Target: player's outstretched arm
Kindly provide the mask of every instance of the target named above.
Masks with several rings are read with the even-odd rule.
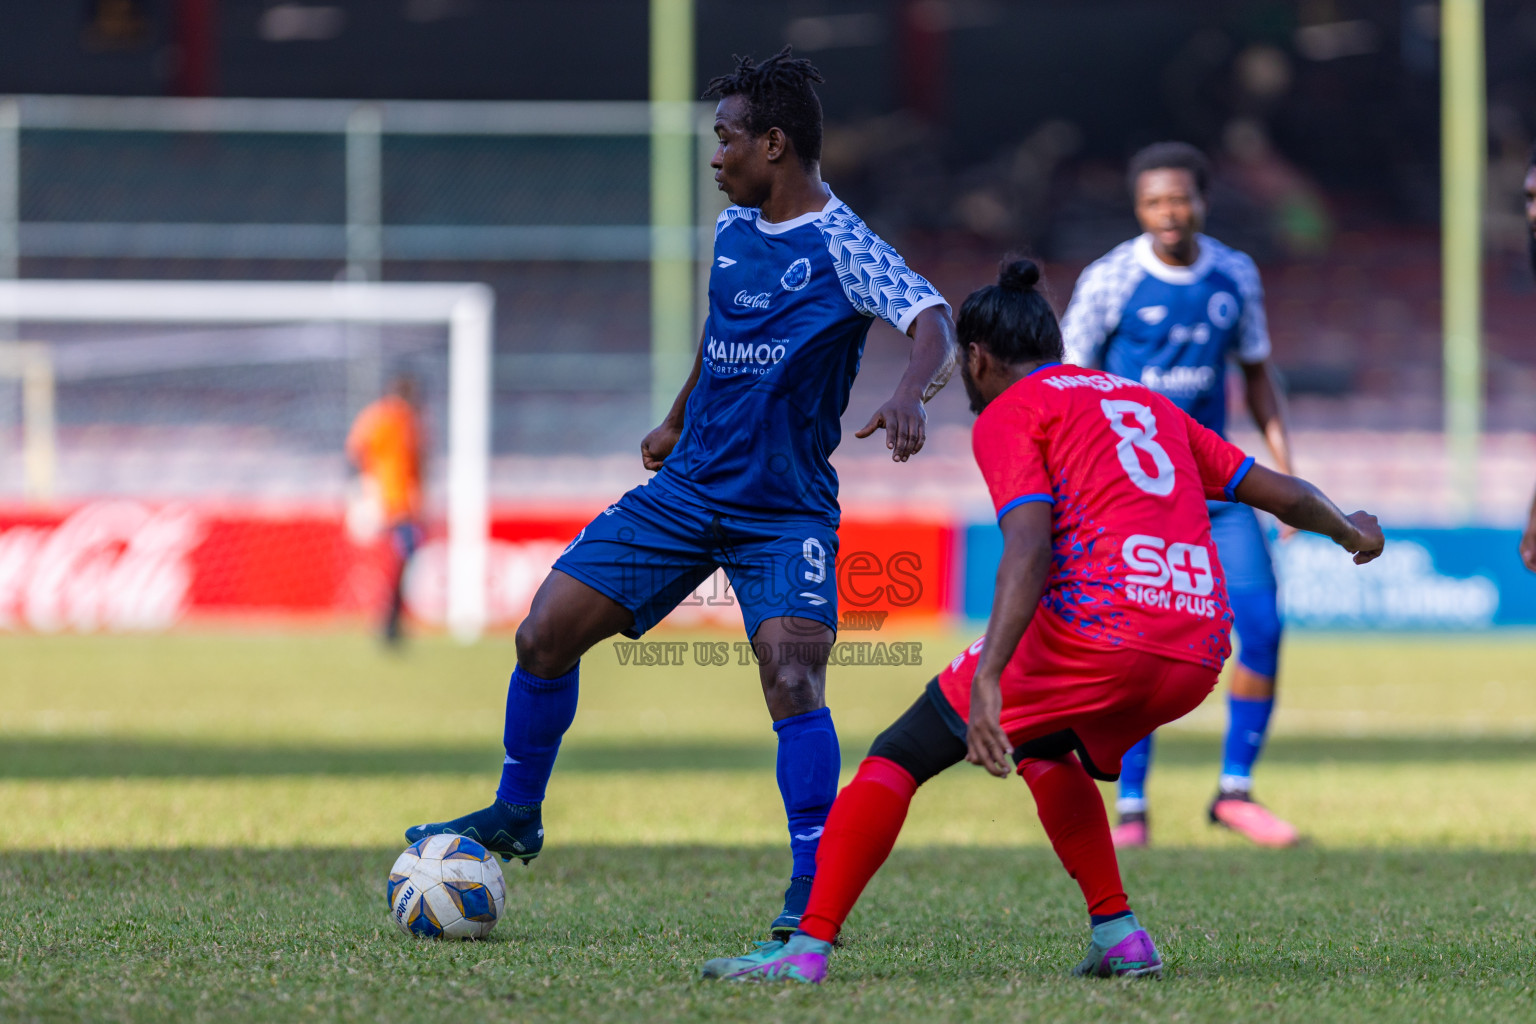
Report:
[[[1358,511],[1346,516],[1314,485],[1302,479],[1276,472],[1254,464],[1233,492],[1237,500],[1270,513],[1294,528],[1326,536],[1353,554],[1355,564],[1365,564],[1382,554],[1384,539],[1376,517],[1367,512]]]
[[[1254,423],[1263,436],[1278,469],[1285,474],[1293,473],[1285,402],[1268,359],[1241,363],[1245,384],[1245,398]],[[1287,539],[1291,529],[1287,526],[1282,526],[1282,539]]]
[[[997,576],[993,606],[982,651],[973,680],[968,728],[966,761],[983,766],[996,777],[1007,777],[1010,745],[1001,725],[1001,674],[1019,644],[1043,594],[1052,559],[1052,505],[1045,502],[1027,502],[1007,512],[1000,522],[1004,537],[1004,549]]]
[[[855,436],[862,439],[867,437],[883,426],[887,433],[887,447],[892,450],[893,461],[903,462],[922,449],[926,435],[926,412],[922,406],[943,388],[955,369],[958,351],[954,322],[947,307],[933,305],[916,315],[908,331],[913,340],[909,364],[892,397],[876,411],[869,421]]]
[[[1282,473],[1292,474],[1292,466],[1286,408],[1280,389],[1276,386],[1273,369],[1268,359],[1241,365],[1245,381],[1245,398],[1256,427],[1261,431],[1277,466]]]
[[[1519,550],[1523,563],[1530,570],[1536,573],[1536,498],[1533,498],[1527,524],[1521,540]]]
[[[702,371],[703,338],[701,338],[692,370],[663,422],[648,433],[642,441],[641,447],[644,469],[655,471],[660,469],[678,441],[684,424],[684,414],[687,400],[698,381]]]

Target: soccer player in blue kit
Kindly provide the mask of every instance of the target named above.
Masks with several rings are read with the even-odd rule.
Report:
[[[1242,369],[1247,403],[1280,472],[1293,473],[1284,410],[1269,364],[1270,344],[1259,275],[1250,257],[1202,234],[1209,169],[1203,153],[1186,143],[1166,142],[1148,146],[1132,158],[1127,175],[1143,235],[1121,244],[1083,271],[1061,322],[1068,362],[1100,368],[1162,393],[1208,429],[1225,434],[1227,361],[1234,358]],[[1226,577],[1240,650],[1231,678],[1228,731],[1217,794],[1209,810],[1209,819],[1266,846],[1289,846],[1298,840],[1297,831],[1251,797],[1251,771],[1262,749],[1273,707],[1281,632],[1275,574],[1266,542],[1252,508],[1214,501],[1208,507],[1214,540]],[[1146,845],[1149,839],[1145,782],[1154,744],[1150,735],[1125,755],[1117,805],[1120,821],[1113,835],[1119,847]]]
[[[601,513],[571,542],[539,589],[516,635],[517,662],[507,693],[502,778],[492,805],[454,820],[415,826],[405,833],[411,843],[438,832],[472,836],[505,858],[533,859],[543,846],[541,805],[562,737],[575,717],[580,657],[612,634],[640,637],[720,567],[728,574],[759,662],[760,681],[778,740],[777,777],[787,814],[793,865],[783,908],[769,930],[784,937],[796,929],[809,894],[818,842],[839,781],[840,753],[824,694],[826,660],[837,629],[838,478],[829,463],[870,324],[877,315],[913,339],[908,367],[891,397],[855,436],[866,438],[882,427],[894,461],[904,462],[923,447],[927,402],[944,386],[958,352],[950,309],[942,296],[828,190],[819,175],[823,114],[812,84],[823,80],[815,68],[786,49],[759,63],[740,58],[734,72],[710,81],[706,96],[719,98],[714,126],[719,145],[711,161],[719,187],[733,204],[717,219],[707,321],[694,367],[667,418],[641,442],[644,465],[657,474]]]

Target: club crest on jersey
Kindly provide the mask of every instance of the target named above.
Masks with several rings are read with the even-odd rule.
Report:
[[[811,276],[811,264],[809,259],[801,257],[792,262],[781,278],[781,285],[787,291],[793,292],[801,290],[809,283]]]
[[[1235,324],[1239,313],[1238,303],[1234,296],[1224,291],[1218,291],[1211,296],[1208,302],[1207,313],[1212,324],[1219,329],[1227,329]]]

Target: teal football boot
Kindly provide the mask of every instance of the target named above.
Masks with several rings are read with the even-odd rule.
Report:
[[[794,981],[807,984],[819,984],[826,978],[827,962],[833,945],[796,931],[787,942],[775,941],[757,943],[757,949],[743,956],[711,959],[701,966],[701,978],[745,981]]]
[[[1093,927],[1091,943],[1085,959],[1073,969],[1073,975],[1100,977],[1162,977],[1163,963],[1149,935],[1130,914]]]

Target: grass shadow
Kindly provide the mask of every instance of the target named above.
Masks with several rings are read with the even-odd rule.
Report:
[[[0,735],[0,778],[29,779],[426,774],[486,773],[496,771],[502,753],[495,746],[291,744],[221,743],[177,740]],[[1406,763],[1494,762],[1536,759],[1536,738],[1280,737],[1271,741],[1264,755],[1266,763],[1384,765]],[[562,749],[557,770],[563,774],[632,772],[761,771],[773,769],[776,753],[771,743],[653,740],[627,743],[573,743]],[[1219,762],[1221,741],[1217,736],[1170,733],[1159,736],[1156,756],[1160,765],[1207,765]],[[845,737],[842,745],[845,768],[854,767],[870,744],[862,737]]]

